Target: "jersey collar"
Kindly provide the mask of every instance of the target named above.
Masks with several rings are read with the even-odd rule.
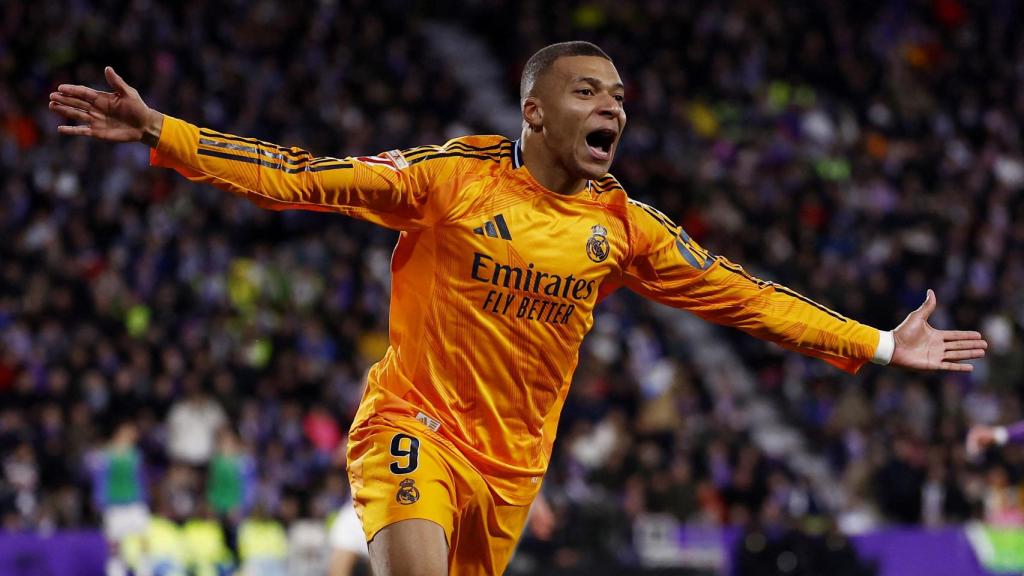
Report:
[[[517,170],[523,166],[523,156],[521,148],[521,139],[518,139],[513,142],[513,151],[512,160],[513,170]],[[593,192],[594,188],[594,184],[592,180],[587,180],[586,186],[587,192]]]

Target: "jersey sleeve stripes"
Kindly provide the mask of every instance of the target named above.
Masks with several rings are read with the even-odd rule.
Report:
[[[707,320],[739,328],[760,338],[776,342],[783,347],[821,358],[846,371],[855,372],[873,356],[880,335],[876,329],[857,323],[790,289],[775,283],[758,279],[724,257],[713,255],[701,247],[665,215],[653,208],[637,201],[628,200],[633,221],[638,229],[637,255],[626,272],[626,285],[637,292],[668,305],[690,310]]]

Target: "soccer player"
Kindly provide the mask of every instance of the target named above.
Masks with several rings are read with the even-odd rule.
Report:
[[[609,170],[626,123],[624,84],[607,53],[587,42],[568,42],[545,47],[527,61],[521,82],[522,135],[517,141],[498,136],[466,136],[447,143],[360,157],[316,157],[307,151],[201,128],[148,108],[137,92],[108,67],[105,71],[112,93],[63,84],[51,96],[50,108],[78,124],[58,127],[60,133],[123,142],[141,141],[152,147],[151,164],[174,169],[191,180],[209,183],[270,209],[307,209],[345,214],[401,231],[392,259],[390,348],[368,374],[368,384],[351,430],[348,451],[350,481],[376,575],[502,574],[543,478],[582,339],[592,326],[594,306],[619,286],[820,359],[851,373],[869,361],[916,369],[967,371],[972,367],[962,361],[983,356],[986,345],[978,332],[936,330],[926,323],[937,302],[933,293],[893,331],[881,331],[847,318],[785,287],[752,277],[739,266],[702,248],[664,214],[629,197]]]
[[[978,456],[983,450],[992,445],[1002,446],[1010,442],[1015,443],[1024,443],[1024,421],[1020,421],[1008,426],[999,426],[977,425],[970,427],[967,438],[967,455]]]

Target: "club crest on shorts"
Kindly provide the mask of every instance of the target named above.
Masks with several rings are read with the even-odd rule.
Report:
[[[607,236],[607,231],[602,225],[596,225],[591,228],[592,234],[588,240],[586,246],[586,251],[589,258],[595,262],[603,262],[608,256],[610,251]]]
[[[415,486],[415,481],[412,479],[405,479],[400,482],[398,491],[396,495],[396,500],[399,504],[408,505],[417,502],[420,497],[420,492]]]

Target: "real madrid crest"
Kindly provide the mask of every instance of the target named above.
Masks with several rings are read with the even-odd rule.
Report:
[[[406,505],[415,503],[420,497],[420,492],[415,486],[415,481],[412,479],[405,479],[400,482],[398,491],[396,495],[396,500],[399,504]]]
[[[610,251],[607,236],[607,231],[602,225],[596,225],[591,228],[592,235],[588,240],[586,246],[586,251],[589,258],[595,262],[603,262],[608,256]]]

